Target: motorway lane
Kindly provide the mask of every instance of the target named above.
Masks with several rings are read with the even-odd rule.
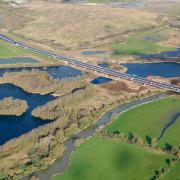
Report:
[[[65,56],[59,55],[42,50],[34,48],[29,46],[15,41],[1,34],[0,35],[0,39],[9,43],[15,46],[26,49],[27,50],[44,55],[62,60],[63,60],[67,63],[73,65],[90,70],[95,71],[99,73],[102,73],[106,75],[112,76],[116,78],[121,78],[139,83],[146,85],[152,86],[156,88],[172,91],[178,93],[180,93],[180,87],[174,85],[166,84],[158,82],[151,81],[141,77],[135,76],[125,73],[121,73],[117,71],[113,70],[103,67],[101,67],[95,64],[89,63],[84,63],[71,58]]]

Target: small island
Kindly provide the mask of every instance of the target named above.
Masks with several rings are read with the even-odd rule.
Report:
[[[11,115],[20,116],[28,109],[28,105],[26,101],[19,99],[15,99],[12,97],[7,97],[1,100],[0,101],[0,115]]]

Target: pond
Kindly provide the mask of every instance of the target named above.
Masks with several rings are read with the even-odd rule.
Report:
[[[140,63],[124,64],[120,64],[128,68],[127,74],[133,74],[138,76],[146,78],[146,77],[151,76],[159,76],[167,78],[174,77],[179,77],[180,75],[180,65],[179,63],[171,62],[160,62],[156,63]]]
[[[29,57],[14,57],[12,58],[0,58],[0,64],[11,64],[24,63],[22,64],[29,63],[39,63],[39,61],[31,58]]]
[[[30,67],[16,68],[8,68],[0,69],[0,75],[1,77],[4,73],[9,72],[20,72],[24,70],[27,71],[31,71],[33,69],[47,71],[49,75],[50,75],[55,78],[60,79],[68,77],[72,77],[81,76],[82,74],[83,73],[79,70],[72,68],[68,66],[65,66],[61,65],[63,66],[58,66],[44,67],[46,68],[42,67],[32,67],[34,68]]]
[[[68,66],[64,66],[60,65],[62,66],[50,67],[48,67],[47,70],[48,73],[55,78],[60,79],[67,77],[74,77],[81,76],[82,74],[82,72],[81,71]]]
[[[101,77],[98,77],[94,79],[89,83],[91,83],[95,85],[100,84],[102,84],[112,81],[112,79],[100,76]]]
[[[143,59],[148,59],[146,60],[151,59],[162,59],[160,60],[175,59],[180,58],[180,48],[175,49],[177,50],[172,51],[168,51],[155,54],[142,54],[138,55],[139,57]]]
[[[135,1],[136,2],[131,1],[130,3],[125,1],[122,1],[122,4],[121,2],[119,6],[123,8],[131,9],[140,8],[145,6],[145,3],[141,2],[139,3]]]
[[[83,55],[95,55],[102,54],[106,54],[106,51],[104,50],[97,50],[95,51],[84,51],[80,53]]]

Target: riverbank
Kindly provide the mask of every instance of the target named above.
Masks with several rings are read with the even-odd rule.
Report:
[[[1,100],[0,101],[0,115],[3,116],[1,115],[5,115],[8,116],[6,115],[14,116],[12,115],[16,116],[20,116],[27,111],[28,107],[28,105],[26,101],[18,99],[14,99],[13,97],[7,97]]]
[[[134,178],[144,180],[150,178],[153,174],[154,171],[160,167],[167,166],[165,163],[165,159],[170,158],[170,155],[166,154],[158,154],[141,147],[137,145],[128,144],[121,141],[108,138],[100,137],[98,134],[89,139],[83,144],[78,148],[76,148],[75,152],[70,156],[71,162],[67,170],[66,170],[61,174],[57,176],[54,176],[49,179],[53,180],[57,180],[61,179],[66,180],[78,180],[82,179],[91,180],[98,180],[102,178],[103,180],[116,179],[129,179]],[[143,169],[143,171],[139,171],[139,169]]]
[[[119,95],[114,97],[112,96],[107,96],[104,92],[102,87],[99,91],[95,90],[95,92],[91,90],[90,98],[82,97],[82,93],[79,94],[83,101],[76,100],[79,96],[74,96],[72,102],[70,99],[69,103],[64,110],[69,110],[67,111],[63,111],[69,118],[63,118],[62,116],[52,123],[47,124],[36,129],[34,129],[30,132],[23,135],[22,136],[12,140],[1,146],[0,150],[2,158],[2,164],[0,164],[0,169],[4,176],[5,177],[9,176],[14,178],[29,174],[40,169],[44,169],[48,167],[51,163],[59,157],[62,157],[61,153],[63,153],[64,149],[64,140],[69,137],[73,134],[89,126],[98,119],[99,116],[109,108],[120,103],[131,100],[138,97],[137,96],[129,94],[129,96]],[[11,146],[19,155],[14,157],[11,150]],[[14,163],[16,162],[20,162],[21,166]],[[141,93],[139,93],[139,97],[143,97]],[[103,104],[99,104],[101,100]],[[24,168],[21,170],[22,164]],[[8,156],[4,155],[8,153]],[[16,172],[20,172],[17,175]],[[28,146],[26,145],[28,141]],[[31,162],[30,164],[26,162]]]
[[[28,95],[28,93],[22,92],[18,94],[10,88],[8,93],[15,93],[14,96],[22,96],[27,99],[31,106],[31,108],[26,115],[16,121],[24,124],[23,129],[19,128],[15,136],[9,137],[8,134],[4,132],[8,137],[4,137],[3,142],[5,142],[11,138],[12,140],[3,145],[0,149],[2,162],[0,165],[0,171],[4,174],[4,178],[8,176],[15,178],[24,176],[38,170],[47,168],[52,161],[62,156],[64,149],[64,140],[73,134],[88,127],[97,120],[101,113],[106,111],[110,107],[130,100],[157,92],[157,89],[148,89],[144,86],[143,90],[138,84],[127,84],[127,88],[130,88],[134,91],[126,92],[125,90],[117,88],[116,90],[105,87],[101,85],[95,86],[89,83],[89,80],[86,80],[88,86],[84,89],[68,94],[64,97],[67,101],[66,105],[62,107],[57,105],[55,102],[51,109],[51,106],[43,112],[49,112],[53,119],[54,113],[56,116],[55,121],[51,122],[38,119],[31,116],[32,110],[39,106],[44,106],[49,101],[55,99],[50,95],[41,96],[37,94],[32,94]],[[11,85],[2,85],[3,93],[8,94],[6,89]],[[58,77],[63,74],[58,72],[62,69],[58,69],[57,73]],[[15,158],[11,149],[16,149]],[[138,92],[133,90],[136,88],[140,90]],[[6,122],[6,129],[10,126]],[[19,126],[19,123],[17,123],[13,126]],[[26,121],[22,118],[29,119],[29,121]],[[19,137],[15,139],[12,139],[13,137]],[[37,129],[33,129],[34,127],[38,127]],[[65,68],[66,72],[67,75],[67,68]],[[12,120],[7,122],[13,122]],[[24,168],[22,169],[22,164]]]
[[[176,124],[171,123],[171,127],[168,126],[169,129],[171,129],[172,134],[170,135],[167,128],[165,129],[169,135],[170,136],[166,136],[166,132],[164,132],[164,136],[158,141],[158,139],[160,135],[163,130],[171,120],[173,116],[179,112],[180,102],[179,96],[178,95],[174,95],[174,96],[169,97],[146,105],[140,106],[131,110],[130,110],[114,119],[114,120],[110,125],[106,127],[106,131],[111,133],[116,132],[120,132],[125,134],[126,136],[130,131],[132,134],[136,134],[139,136],[145,141],[149,138],[150,139],[155,139],[157,143],[160,147],[165,147],[166,143],[170,144],[174,146],[178,146],[179,139],[178,138],[178,134],[179,122],[175,123],[175,119],[173,122]]]
[[[56,160],[54,162],[49,168],[44,170],[41,172],[33,173],[33,175],[37,176],[44,180],[48,179],[53,175],[59,173],[63,171],[68,167],[69,163],[69,159],[71,154],[74,150],[74,139],[79,138],[88,138],[94,134],[98,128],[100,128],[106,124],[107,123],[111,121],[112,117],[118,113],[125,111],[128,109],[143,103],[146,103],[150,101],[155,101],[161,98],[165,97],[165,95],[153,95],[155,96],[148,97],[144,99],[137,100],[127,103],[122,104],[118,106],[117,104],[112,107],[112,106],[109,108],[99,116],[99,120],[89,127],[87,127],[79,132],[74,133],[74,135],[69,138],[65,141],[66,148],[65,153],[62,158],[59,158]],[[29,179],[27,178],[22,178],[25,179]]]
[[[55,180],[60,179],[76,180],[81,179],[83,173],[83,178],[88,179],[99,179],[100,177],[104,177],[103,179],[109,180],[109,174],[113,174],[110,177],[115,177],[120,172],[121,172],[117,177],[123,176],[123,180],[128,174],[128,177],[136,177],[142,179],[146,179],[147,175],[149,178],[159,175],[164,176],[172,170],[174,170],[174,166],[179,162],[178,155],[174,154],[165,149],[161,149],[154,144],[152,145],[147,144],[139,137],[135,134],[130,135],[126,135],[120,132],[116,131],[112,134],[108,133],[106,138],[101,130],[103,126],[100,126],[100,133],[97,135],[89,139],[90,135],[87,136],[88,140],[82,145],[75,150],[75,146],[73,150],[74,153],[69,156],[67,168],[56,174],[51,179]],[[34,175],[41,179],[46,179],[44,175],[46,175],[50,172],[44,171],[45,172],[34,174]],[[151,103],[156,103],[160,101],[166,97],[151,101]],[[144,168],[143,172],[140,172],[136,175],[133,173],[138,171],[136,170]],[[143,167],[134,166],[134,162],[143,165]],[[105,164],[106,171],[101,172],[101,169],[104,165]],[[84,136],[78,135],[73,138],[83,138]],[[114,159],[119,159],[118,163],[114,163]],[[139,105],[145,104],[149,106],[149,102],[146,102]],[[117,143],[123,143],[119,145],[117,149],[116,145]],[[131,110],[136,109],[136,106],[133,106]],[[116,170],[115,166],[118,166],[118,173]],[[153,171],[158,171],[158,175],[155,172],[155,176]],[[149,162],[156,157],[158,159]],[[111,146],[107,145],[107,144],[111,142]],[[123,146],[128,146],[128,149],[127,149]],[[151,153],[151,159],[148,158]],[[122,112],[128,111],[129,109],[127,109]],[[98,163],[96,162],[97,158],[99,160]],[[140,149],[136,152],[136,148]],[[145,156],[143,158],[139,158],[139,157]],[[102,135],[98,135],[102,132]],[[89,173],[93,171],[93,174]],[[75,143],[76,141],[70,142]],[[99,142],[96,144],[97,140]],[[125,166],[127,168],[122,168]],[[162,168],[162,173],[160,172]],[[164,155],[164,159],[162,158]],[[138,162],[142,160],[142,162]],[[145,175],[144,171],[146,171]],[[111,150],[112,145],[113,147]],[[75,172],[78,171],[78,173]]]

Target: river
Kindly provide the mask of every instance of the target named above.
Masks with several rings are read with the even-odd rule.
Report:
[[[163,128],[161,132],[159,138],[158,136],[158,141],[162,138],[165,132],[169,127],[175,123],[178,118],[179,116],[180,118],[180,112],[178,112],[174,115],[173,116],[170,120]]]
[[[105,125],[110,122],[113,116],[120,113],[124,112],[132,108],[137,106],[164,98],[168,95],[164,94],[158,94],[160,95],[156,95],[142,99],[137,100],[120,105],[111,109],[101,116],[96,122],[96,123],[84,130],[75,134],[65,141],[65,145],[66,149],[62,158],[55,160],[55,162],[46,169],[38,172],[36,172],[29,176],[22,178],[22,180],[28,180],[30,176],[35,175],[33,176],[37,176],[40,180],[49,180],[53,175],[62,173],[68,166],[69,165],[70,157],[71,153],[75,150],[74,141],[78,138],[84,138],[86,139],[92,136],[97,130]]]
[[[3,144],[9,140],[19,136],[33,129],[50,122],[51,121],[42,120],[31,116],[31,111],[38,106],[44,104],[56,98],[49,94],[47,95],[34,94],[26,92],[20,88],[10,84],[2,84],[0,87],[0,99],[3,99],[4,97],[13,96],[11,97],[22,99],[27,101],[29,108],[23,115],[19,117],[13,116],[0,116],[0,144]],[[65,141],[66,150],[63,157],[58,159],[50,166],[45,170],[40,171],[32,174],[37,176],[43,180],[48,180],[52,175],[63,172],[68,166],[71,153],[75,150],[74,144],[74,140],[78,138],[89,138],[95,133],[97,129],[106,124],[110,121],[113,115],[121,113],[129,109],[142,104],[158,100],[166,96],[165,94],[160,94],[162,95],[157,95],[143,99],[127,103],[113,108],[104,114],[95,124],[88,128],[82,131],[77,133]],[[150,75],[160,75],[164,77],[173,77],[180,76],[179,64],[167,63],[169,64],[162,64],[152,63],[150,64],[126,64],[123,66],[128,66],[128,73],[137,75],[142,77],[146,77]],[[16,72],[20,71],[25,70],[31,71],[33,69],[44,70],[48,72],[52,77],[60,79],[66,77],[73,77],[82,75],[81,71],[67,66],[61,66],[57,67],[47,67],[46,69],[42,68],[12,68],[0,69],[0,77],[6,72]],[[100,84],[95,82],[98,80],[96,79],[94,84]],[[23,179],[28,179],[28,177],[24,177]],[[168,71],[172,71],[171,75]],[[158,74],[156,73],[158,70]],[[110,79],[107,80],[110,81]]]

